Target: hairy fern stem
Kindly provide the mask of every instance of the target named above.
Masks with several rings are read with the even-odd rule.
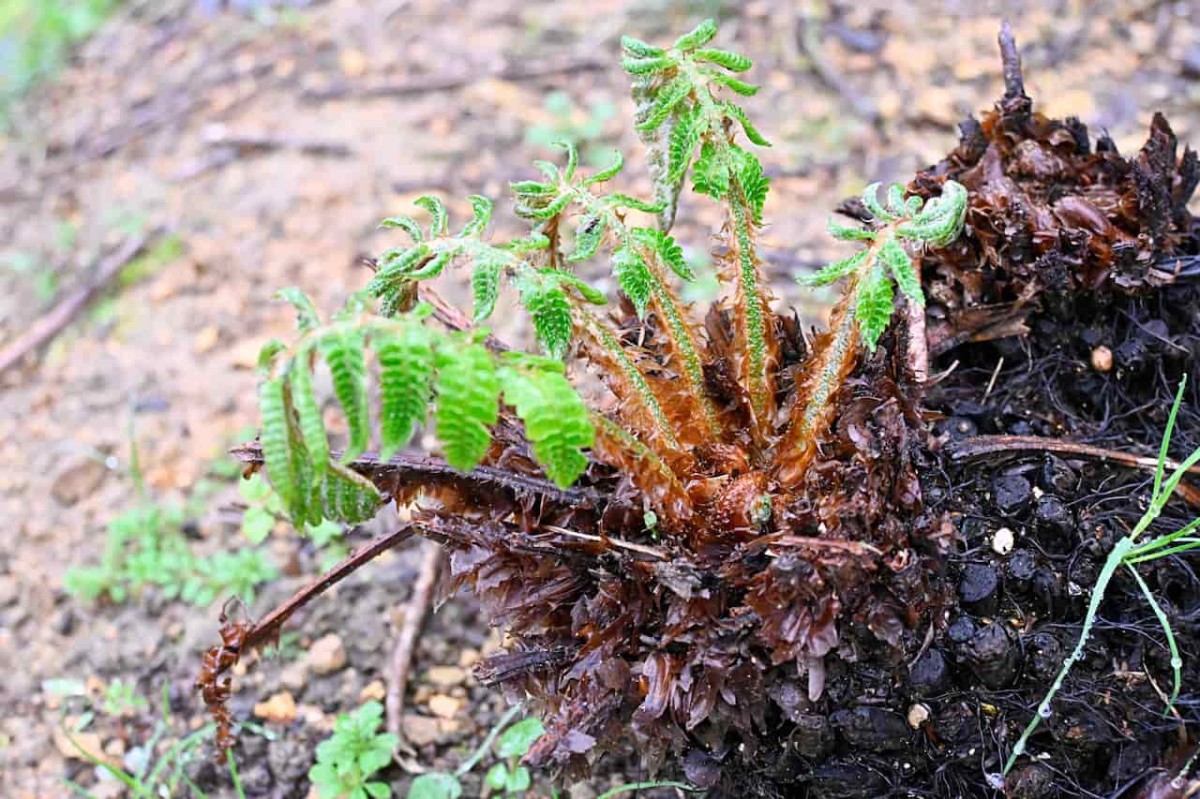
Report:
[[[819,432],[827,428],[832,420],[837,395],[859,358],[859,331],[855,316],[856,286],[849,286],[844,300],[835,308],[825,344],[819,348],[819,358],[806,380],[791,414],[791,420],[777,455],[777,479],[786,486],[795,486],[802,480],[811,461],[816,454]]]
[[[738,303],[741,309],[737,316],[741,322],[740,336],[744,344],[743,352],[746,359],[746,385],[750,396],[757,437],[765,436],[769,430],[773,392],[769,371],[768,357],[767,308],[762,292],[759,270],[748,211],[740,185],[736,180],[732,182],[729,202],[737,249],[738,291]]]
[[[616,367],[616,371],[628,386],[628,391],[621,391],[616,380],[610,380],[609,387],[620,400],[632,401],[638,404],[647,412],[654,423],[653,429],[645,432],[653,439],[662,440],[671,450],[681,450],[681,445],[658,399],[646,378],[620,341],[594,313],[581,307],[576,309],[583,323],[582,328],[585,335],[584,342],[589,360],[599,363],[610,363]]]

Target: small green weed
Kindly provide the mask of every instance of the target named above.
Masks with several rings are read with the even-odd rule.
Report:
[[[528,717],[509,725],[522,709],[519,704],[510,708],[496,723],[476,751],[453,772],[430,772],[417,777],[410,787],[405,799],[460,799],[463,795],[462,778],[473,770],[492,750],[499,759],[486,773],[483,781],[489,795],[502,795],[506,797],[524,797],[532,785],[532,777],[528,769],[519,762],[544,732],[544,727],[537,717]],[[658,787],[674,787],[693,792],[693,787],[685,783],[665,781],[626,784],[607,791],[599,799],[605,799],[633,791]]]
[[[64,589],[73,596],[89,600],[105,597],[118,604],[150,587],[158,588],[167,599],[178,599],[197,606],[207,606],[220,597],[235,595],[248,603],[252,602],[257,586],[276,577],[278,571],[263,551],[218,552],[208,557],[197,556],[181,530],[187,515],[182,508],[150,505],[125,511],[110,522],[100,563],[94,566],[70,568],[64,576]]]
[[[383,705],[373,701],[365,704],[353,713],[340,715],[336,721],[333,735],[317,746],[317,761],[309,771],[309,777],[323,799],[386,799],[393,794],[387,783],[370,779],[391,762],[393,749],[399,744],[396,736],[378,731],[383,719]]]
[[[1080,635],[1073,650],[1066,658],[1057,676],[1012,750],[1003,770],[1003,775],[1007,775],[1025,750],[1029,739],[1043,720],[1052,716],[1052,703],[1074,664],[1081,658],[1109,583],[1117,571],[1123,566],[1131,573],[1163,629],[1170,654],[1173,673],[1173,689],[1163,714],[1171,712],[1180,692],[1182,661],[1168,617],[1134,566],[1200,548],[1200,537],[1193,536],[1200,528],[1200,516],[1178,530],[1141,543],[1139,539],[1159,517],[1180,481],[1190,468],[1200,461],[1200,448],[1194,451],[1167,476],[1166,469],[1170,442],[1186,385],[1185,375],[1180,383],[1165,429],[1156,466],[1151,497],[1148,507],[1131,532],[1115,544],[1097,578]],[[1003,786],[1002,776],[993,782]]]
[[[186,767],[202,758],[206,741],[214,732],[215,724],[208,724],[171,743],[158,755],[154,754],[171,732],[171,721],[169,713],[168,685],[164,684],[161,701],[161,714],[149,738],[141,745],[131,748],[124,757],[123,769],[97,758],[81,747],[74,736],[88,727],[96,717],[93,711],[86,712],[71,729],[65,731],[68,739],[88,762],[128,788],[131,795],[143,799],[164,799],[183,795],[184,785],[188,786],[191,796],[207,799],[207,795],[187,777]],[[61,696],[78,696],[83,693],[81,684],[71,680],[50,680],[43,684],[43,689]],[[137,703],[143,710],[147,705],[146,699],[127,691],[122,683],[111,683],[103,701],[102,711],[108,715],[109,695],[115,685],[123,685],[119,690],[122,699]],[[69,778],[65,785],[76,795],[93,799],[95,795]]]
[[[148,708],[148,701],[138,694],[136,688],[133,684],[118,679],[110,682],[106,687],[103,698],[102,711],[109,716],[132,716]]]

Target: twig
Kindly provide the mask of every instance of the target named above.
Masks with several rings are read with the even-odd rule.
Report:
[[[149,242],[160,234],[161,228],[150,232],[133,236],[125,240],[120,247],[96,267],[90,282],[59,302],[52,310],[40,318],[19,337],[0,351],[0,373],[4,372],[47,343],[63,330],[120,271],[145,248]]]
[[[384,552],[411,538],[414,534],[413,526],[405,525],[396,531],[376,538],[363,547],[352,553],[320,577],[302,588],[284,603],[274,609],[256,623],[246,636],[242,644],[243,652],[254,648],[273,638],[284,623],[297,611],[330,588]]]
[[[609,537],[604,537],[583,533],[552,525],[545,525],[544,529],[569,537],[590,542],[608,544],[613,546],[653,557],[660,560],[667,560],[667,553],[661,549]]]
[[[1026,94],[1022,73],[1021,60],[1011,25],[1006,19],[1002,24],[998,39],[1002,60],[1005,92],[998,104],[1004,117],[1008,117],[1020,127],[1028,120],[1033,107],[1031,98]]]
[[[1065,440],[1028,436],[1006,435],[983,435],[948,443],[947,448],[953,460],[958,461],[972,459],[992,454],[1026,451],[1074,455],[1119,463],[1133,467],[1152,471],[1157,468],[1158,459],[1150,456],[1141,456],[1119,451]],[[1181,481],[1176,488],[1182,497],[1194,505],[1200,498],[1200,493]],[[1164,465],[1167,470],[1178,469],[1181,464],[1168,458]],[[1200,475],[1200,465],[1188,469],[1186,473]]]
[[[418,574],[412,593],[401,612],[400,626],[395,641],[388,672],[385,703],[387,731],[398,737],[400,747],[406,747],[403,736],[402,715],[406,690],[416,642],[433,601],[435,590],[445,557],[442,547],[427,540],[421,543],[422,556]]]
[[[312,157],[346,158],[354,155],[354,150],[347,144],[335,140],[306,139],[266,134],[235,134],[228,132],[224,124],[216,124],[209,127],[203,134],[204,144],[213,151],[206,157],[194,160],[172,176],[173,182],[183,182],[227,165],[243,157],[265,154],[288,149]]]
[[[875,555],[882,555],[881,551],[872,545],[861,542],[788,535],[782,535],[770,541],[773,546],[792,546],[831,549],[846,551],[856,555],[861,555],[868,552]]]
[[[203,136],[205,146],[216,148],[233,148],[241,155],[271,152],[284,149],[297,151],[307,155],[334,157],[348,157],[354,154],[354,150],[346,143],[334,140],[306,139],[280,135],[262,134],[232,133],[228,131],[225,125],[217,124],[206,129]]]
[[[310,89],[301,94],[301,99],[312,102],[321,102],[351,97],[356,98],[401,97],[433,92],[457,89],[491,78],[512,81],[529,80],[556,75],[607,69],[610,64],[605,60],[590,58],[530,65],[509,64],[490,73],[460,73],[422,76],[361,86],[344,83],[321,89]]]
[[[1007,20],[1003,20],[998,38],[1001,54],[1005,87],[1004,99],[1007,101],[1024,99],[1029,100],[1026,94],[1023,80],[1021,60],[1011,25]]]

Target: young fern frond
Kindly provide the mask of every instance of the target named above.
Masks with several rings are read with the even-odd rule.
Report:
[[[768,435],[774,411],[774,377],[778,348],[768,293],[755,248],[755,233],[760,224],[769,183],[759,159],[734,143],[733,130],[740,124],[748,140],[763,147],[770,145],[749,122],[743,109],[714,93],[727,88],[742,96],[752,96],[758,89],[726,72],[748,70],[753,62],[738,54],[702,47],[715,36],[716,25],[709,19],[664,50],[630,38],[623,39],[625,70],[634,77],[637,130],[647,144],[657,199],[666,206],[659,220],[663,232],[672,226],[679,192],[690,167],[695,191],[728,204],[737,291],[735,302],[741,360],[739,369],[750,398],[754,422],[753,438],[760,442]]]
[[[926,203],[916,196],[905,198],[903,187],[896,183],[888,188],[886,204],[879,201],[879,183],[868,185],[861,200],[877,224],[863,229],[829,221],[828,232],[840,240],[866,243],[866,248],[798,280],[805,286],[823,286],[845,279],[847,283],[813,367],[808,372],[791,413],[790,423],[776,459],[778,477],[785,485],[796,485],[815,453],[818,434],[827,428],[833,413],[836,394],[859,358],[858,340],[873,353],[894,312],[896,286],[910,303],[923,307],[924,301],[919,272],[903,243],[942,247],[952,242],[962,229],[967,203],[967,190],[954,180],[943,183],[942,194]]]
[[[268,475],[296,523],[318,524],[324,517],[354,523],[371,517],[383,500],[371,483],[343,465],[366,450],[370,437],[366,353],[372,351],[379,363],[380,428],[381,452],[386,458],[405,445],[432,410],[447,463],[466,471],[481,463],[489,448],[501,401],[512,406],[524,424],[535,456],[550,478],[564,487],[574,481],[587,465],[583,451],[592,445],[594,434],[587,409],[557,360],[509,353],[495,354],[483,345],[484,330],[436,335],[423,325],[429,310],[420,306],[411,313],[389,318],[369,313],[355,297],[330,324],[320,324],[304,296],[292,291],[286,295],[299,310],[303,335],[290,351],[275,342],[263,350],[260,396],[263,452]],[[317,356],[326,362],[333,377],[334,393],[348,425],[349,447],[341,462],[331,461],[326,429],[313,390],[312,372]]]
[[[704,431],[714,436],[719,434],[716,411],[706,393],[698,333],[687,317],[683,304],[667,281],[668,270],[685,280],[694,280],[694,272],[683,257],[682,249],[669,235],[653,229],[628,226],[624,212],[627,208],[653,214],[662,207],[621,193],[597,194],[592,187],[617,175],[623,162],[619,154],[612,165],[592,177],[577,177],[574,168],[546,170],[555,180],[518,182],[511,185],[517,196],[517,214],[547,223],[574,209],[578,213],[574,249],[566,259],[571,264],[594,258],[606,242],[610,246],[613,275],[621,291],[629,298],[640,318],[652,309],[663,322],[667,347],[687,382],[688,390],[680,396],[685,424],[669,426],[661,401],[650,389],[646,376],[637,374],[632,360],[613,349],[620,349],[611,330],[590,340],[607,354],[603,357],[617,366],[639,401],[661,425],[656,436],[678,447],[677,437],[689,431]],[[568,165],[576,163],[575,149],[570,143],[562,143],[568,154]],[[590,315],[592,333],[604,323]]]

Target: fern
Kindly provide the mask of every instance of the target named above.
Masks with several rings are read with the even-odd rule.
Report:
[[[870,184],[862,194],[862,205],[873,215],[875,224],[868,227],[847,226],[831,220],[827,229],[836,239],[866,243],[866,248],[830,264],[815,273],[798,279],[803,285],[820,286],[844,279],[849,282],[831,321],[832,340],[818,354],[814,367],[805,378],[804,395],[796,404],[777,461],[780,477],[788,485],[799,481],[815,452],[816,438],[831,417],[835,395],[858,357],[857,342],[861,339],[873,353],[894,312],[896,285],[908,301],[921,308],[924,304],[920,276],[904,243],[938,247],[949,245],[962,230],[967,204],[967,189],[953,181],[945,181],[941,196],[924,203],[919,196],[904,198],[904,188],[896,183],[888,188],[886,203],[879,202],[879,183]]]
[[[936,247],[944,247],[953,241],[962,229],[967,201],[966,188],[954,181],[946,181],[942,195],[925,203],[918,197],[904,198],[903,188],[896,183],[888,188],[886,205],[879,201],[879,183],[870,184],[862,194],[862,203],[882,226],[876,229],[845,226],[831,220],[827,228],[834,237],[843,240],[868,242],[868,248],[847,258],[832,263],[815,273],[798,279],[801,284],[811,286],[825,285],[852,275],[856,283],[847,293],[857,295],[854,302],[855,312],[865,343],[873,352],[893,313],[893,282],[911,302],[924,306],[920,280],[911,257],[901,242],[905,241]]]
[[[758,89],[729,73],[751,69],[751,59],[727,51],[704,47],[715,35],[716,25],[709,19],[676,40],[671,48],[649,56],[646,43],[623,38],[625,70],[634,77],[637,129],[647,145],[658,200],[665,205],[659,224],[665,232],[673,223],[677,198],[690,167],[695,192],[728,203],[735,244],[734,254],[738,290],[736,305],[741,350],[745,353],[743,373],[754,416],[756,440],[765,440],[773,410],[773,366],[778,348],[772,326],[768,325],[769,303],[754,243],[754,227],[760,225],[769,182],[758,158],[735,144],[731,132],[737,124],[752,143],[769,147],[769,142],[750,124],[743,109],[716,93],[728,89],[741,96],[752,96]]]
[[[368,448],[370,435],[367,353],[372,351],[378,362],[381,452],[386,457],[405,445],[432,410],[447,462],[462,471],[475,467],[487,454],[502,397],[517,408],[518,415],[526,424],[536,457],[552,479],[566,486],[587,466],[583,450],[592,445],[586,407],[556,362],[525,355],[523,360],[491,353],[482,342],[486,331],[435,335],[423,325],[430,312],[424,305],[405,315],[388,318],[371,313],[356,296],[330,324],[317,324],[307,297],[291,290],[284,295],[297,307],[303,335],[291,350],[274,341],[263,350],[260,395],[263,457],[267,472],[290,515],[299,524],[316,524],[325,518],[352,523],[372,516],[383,499],[370,481],[343,465]],[[313,389],[312,371],[322,359],[333,377],[334,393],[347,424],[349,445],[340,462],[331,460],[326,428]]]

